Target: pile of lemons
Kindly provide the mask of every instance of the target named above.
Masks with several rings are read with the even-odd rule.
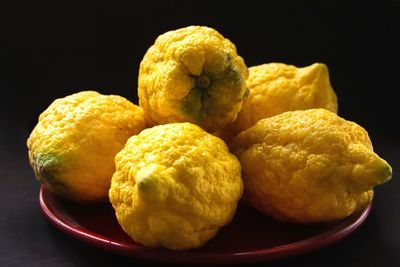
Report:
[[[301,68],[280,63],[271,63],[247,68],[243,59],[238,55],[234,44],[213,29],[200,26],[191,26],[162,34],[148,50],[140,65],[138,88],[140,108],[121,96],[99,94],[94,91],[84,91],[54,101],[41,115],[27,142],[30,162],[37,178],[47,189],[60,196],[80,202],[110,201],[122,228],[134,240],[146,246],[182,250],[200,247],[216,235],[219,229],[231,221],[235,213],[238,201],[242,198],[248,205],[277,220],[295,223],[310,223],[340,220],[365,207],[373,198],[373,187],[389,180],[392,174],[391,165],[374,153],[368,133],[360,126],[336,115],[338,108],[336,95],[330,84],[327,67],[320,63]]]

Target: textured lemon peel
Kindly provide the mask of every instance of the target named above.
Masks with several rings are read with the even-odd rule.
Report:
[[[52,192],[63,197],[82,202],[90,202],[103,201],[107,199],[109,184],[115,168],[114,159],[115,154],[120,150],[131,135],[136,134],[146,127],[145,117],[140,107],[136,106],[123,97],[110,95],[111,96],[102,95],[94,91],[84,91],[63,98],[57,99],[39,116],[39,121],[27,141],[28,151],[30,162],[37,178]]]
[[[207,133],[197,126],[187,123],[174,123],[155,127],[145,130],[138,135],[130,138],[122,151],[116,155],[116,165],[117,169],[113,177],[109,195],[111,203],[116,211],[117,219],[123,228],[135,241],[151,247],[164,247],[176,250],[181,250],[198,247],[203,245],[216,234],[220,227],[229,223],[235,213],[237,202],[241,196],[243,187],[240,175],[240,165],[238,161],[229,151],[226,145],[218,138]]]
[[[140,106],[142,106],[149,120],[154,124],[161,124],[188,121],[199,125],[211,132],[221,129],[228,123],[235,119],[247,92],[245,80],[248,76],[248,70],[242,58],[237,55],[235,46],[216,31],[208,27],[196,26],[188,27],[168,32],[158,37],[154,44],[147,52],[140,65],[138,90]]]
[[[273,116],[287,111],[300,110],[315,108],[324,108],[337,114],[338,107],[336,95],[330,83],[328,69],[323,63],[317,63],[301,68],[281,63],[268,63],[249,68],[249,77],[246,81],[246,84],[249,89],[249,95],[243,103],[242,108],[234,122],[230,124],[219,134],[223,139],[228,141],[237,134],[249,128],[261,119]]]
[[[276,116],[264,119],[234,138],[231,147],[241,162],[245,189],[245,199],[253,206],[279,220],[304,223],[329,221],[341,219],[366,206],[371,200],[373,196],[372,187],[391,179],[391,170],[390,165],[372,151],[372,146],[367,133],[363,128],[352,122],[346,121],[333,113],[323,109],[312,109],[303,111],[289,111]]]

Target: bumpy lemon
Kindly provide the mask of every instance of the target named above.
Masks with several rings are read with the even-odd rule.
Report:
[[[373,152],[371,142],[367,133],[362,127],[352,122],[344,120],[335,114],[324,109],[312,109],[303,111],[290,111],[260,121],[233,139],[232,147],[241,162],[245,189],[244,195],[247,202],[259,210],[279,220],[302,223],[324,222],[341,219],[366,206],[373,198],[373,187],[390,179],[392,171],[388,163]]]
[[[244,101],[242,108],[236,120],[233,124],[228,126],[225,130],[227,136],[233,136],[240,132],[249,128],[261,119],[273,116],[287,111],[311,109],[314,108],[324,108],[337,114],[338,107],[336,95],[330,83],[328,71],[326,65],[320,63],[316,63],[306,67],[298,68],[294,66],[281,63],[269,63],[249,68],[249,77],[246,82],[250,93],[249,97]]]
[[[200,26],[191,26],[184,28],[167,32],[158,37],[153,46],[149,48],[140,65],[138,88],[139,102],[149,120],[154,124],[164,124],[174,122],[191,122],[201,126],[208,131],[215,131],[220,129],[230,122],[236,119],[237,114],[241,108],[243,100],[247,94],[245,81],[248,76],[248,71],[243,59],[238,55],[234,44],[213,29]]]
[[[105,96],[93,91],[85,91],[56,100],[40,115],[38,123],[32,132],[27,142],[30,163],[38,180],[45,185],[51,191],[59,195],[73,200],[86,202],[99,201],[107,199],[111,178],[115,170],[114,157],[123,147],[128,138],[145,128],[145,120],[143,112],[140,107],[136,106],[123,97],[113,95]]]
[[[240,164],[234,155],[230,154],[226,145],[222,140],[206,132],[199,127],[189,123],[174,123],[152,127],[143,131],[139,134],[130,138],[124,148],[116,157],[116,171],[113,176],[109,196],[111,202],[116,212],[116,216],[124,231],[136,241],[150,247],[162,247],[175,250],[181,250],[199,247],[215,236],[220,228],[230,222],[236,210],[237,202],[241,196],[243,187],[240,172]]]

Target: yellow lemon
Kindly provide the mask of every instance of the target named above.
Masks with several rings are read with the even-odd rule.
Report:
[[[314,108],[323,108],[333,112],[337,113],[338,108],[336,95],[330,83],[328,71],[326,65],[320,63],[316,63],[306,67],[298,68],[294,66],[281,63],[269,63],[249,68],[249,77],[246,81],[250,94],[244,102],[241,110],[237,117],[236,121],[227,127],[224,131],[227,137],[233,136],[240,132],[249,128],[261,119],[273,116],[287,111],[311,109]]]
[[[109,196],[111,202],[116,212],[116,216],[124,231],[136,241],[150,247],[162,247],[174,250],[181,250],[199,247],[215,236],[219,229],[231,221],[242,193],[243,187],[240,172],[240,164],[234,155],[230,154],[228,148],[222,140],[206,132],[199,127],[190,123],[174,123],[152,127],[143,131],[139,134],[130,138],[124,148],[116,156],[116,171],[113,176]]]
[[[51,191],[63,197],[85,202],[100,201],[107,199],[111,178],[115,170],[114,155],[121,150],[129,137],[140,132],[145,126],[145,120],[143,112],[140,107],[136,106],[123,97],[113,95],[105,96],[93,91],[85,91],[56,100],[40,115],[38,123],[32,132],[27,142],[30,163],[38,180],[45,185]]]
[[[233,139],[232,148],[241,163],[245,189],[244,197],[250,205],[267,214],[279,220],[302,223],[324,222],[341,219],[366,206],[373,198],[373,187],[390,179],[392,174],[392,170],[389,164],[373,152],[372,146],[367,132],[360,126],[355,123],[342,119],[335,114],[324,109],[312,109],[303,111],[291,111],[261,120],[249,129],[241,133]]]
[[[168,32],[158,37],[153,46],[149,48],[140,65],[138,88],[139,102],[149,120],[155,125],[176,122],[191,122],[201,126],[208,131],[215,131],[220,129],[230,122],[236,119],[237,114],[241,108],[243,100],[247,94],[245,81],[248,76],[248,71],[243,59],[238,55],[234,44],[213,29],[201,26],[192,26]]]

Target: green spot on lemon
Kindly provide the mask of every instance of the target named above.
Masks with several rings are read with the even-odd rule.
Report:
[[[392,169],[390,165],[388,163],[384,162],[385,164],[377,169],[377,175],[381,178],[381,182],[385,182],[389,180],[391,178],[392,174]]]
[[[33,156],[34,160],[34,170],[37,178],[41,183],[46,184],[53,187],[66,187],[66,185],[59,179],[60,171],[63,165],[60,160],[58,155],[51,153],[42,153]]]
[[[154,187],[154,183],[155,177],[150,175],[151,176],[148,176],[137,178],[137,185],[139,190],[142,191],[146,191]]]
[[[142,198],[152,202],[161,202],[165,200],[168,195],[169,192],[167,186],[163,181],[162,177],[160,177],[150,174],[151,175],[144,176],[140,176],[136,177],[137,185],[138,190],[139,194]]]

